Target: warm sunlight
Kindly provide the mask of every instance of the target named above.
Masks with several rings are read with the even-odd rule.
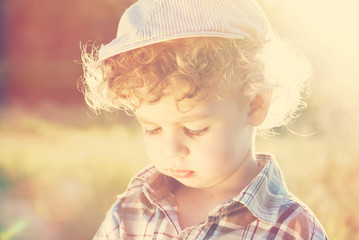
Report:
[[[119,113],[97,117],[85,105],[82,94],[78,92],[76,82],[82,73],[81,65],[74,63],[80,56],[79,41],[99,40],[100,44],[112,39],[120,14],[132,1],[121,0],[94,1],[52,1],[46,2],[38,0],[20,4],[19,1],[1,0],[0,5],[0,198],[0,240],[38,240],[59,239],[74,240],[91,239],[117,195],[123,191],[134,174],[148,164],[140,127],[131,118]],[[308,60],[302,62],[303,66],[311,65],[313,76],[311,80],[309,95],[305,100],[307,106],[297,121],[285,128],[276,128],[277,135],[266,137],[258,137],[258,151],[270,151],[276,156],[291,191],[309,205],[323,225],[330,239],[359,239],[359,217],[356,210],[359,199],[358,151],[359,93],[358,77],[359,61],[359,2],[354,0],[335,1],[331,0],[258,0],[278,33],[295,46]],[[275,68],[290,79],[292,70],[286,66],[279,65]]]

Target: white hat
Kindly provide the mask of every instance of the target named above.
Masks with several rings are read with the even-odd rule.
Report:
[[[255,0],[140,0],[127,9],[120,20],[116,38],[106,45],[102,46],[99,51],[99,59],[100,61],[120,53],[148,45],[173,39],[204,36],[213,37],[244,38],[256,39],[262,41],[266,40],[272,32],[270,24],[265,15],[258,4]]]

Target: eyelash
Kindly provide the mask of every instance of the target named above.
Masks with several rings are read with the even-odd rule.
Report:
[[[192,130],[187,128],[183,128],[184,131],[186,135],[193,137],[198,137],[203,135],[208,132],[208,127],[203,129],[197,130]]]
[[[146,135],[152,136],[160,133],[161,129],[159,128],[157,128],[153,130],[145,130]]]
[[[206,133],[207,133],[209,128],[207,127],[203,129],[197,130],[192,130],[184,127],[183,130],[185,134],[191,137],[198,137],[204,135]],[[145,133],[150,136],[156,135],[160,133],[161,132],[161,128],[157,128],[153,130],[145,130]]]

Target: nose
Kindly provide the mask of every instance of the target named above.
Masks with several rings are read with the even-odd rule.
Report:
[[[163,149],[166,156],[173,158],[183,157],[189,154],[189,149],[186,144],[181,137],[181,136],[175,134],[171,134],[165,138],[164,141],[164,149]]]

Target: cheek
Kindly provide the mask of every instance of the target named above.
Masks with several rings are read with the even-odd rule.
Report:
[[[231,155],[227,145],[222,141],[218,138],[212,138],[195,146],[191,150],[191,165],[197,169],[205,169],[212,172],[221,167],[230,156]]]
[[[161,145],[155,141],[151,140],[145,138],[145,146],[147,154],[148,157],[151,162],[156,165],[160,163],[162,158],[160,153],[164,151],[161,151]]]
[[[237,135],[232,132],[228,131],[220,131],[213,133],[213,134],[205,143],[205,147],[210,154],[217,155],[227,155],[230,151],[231,153],[231,149],[235,148],[235,144],[236,146],[238,142],[238,138]]]
[[[151,161],[152,156],[156,154],[156,151],[155,146],[157,146],[153,143],[154,142],[147,139],[146,140],[146,136],[144,140],[146,150],[147,152],[147,154]]]
[[[239,160],[237,159],[241,157],[241,153],[245,151],[246,140],[247,142],[249,140],[244,137],[240,135],[243,135],[237,131],[226,131],[222,132],[217,132],[201,146],[201,153],[203,157],[204,161],[207,161],[204,159],[210,160],[213,164],[217,165],[225,162],[229,162]]]

